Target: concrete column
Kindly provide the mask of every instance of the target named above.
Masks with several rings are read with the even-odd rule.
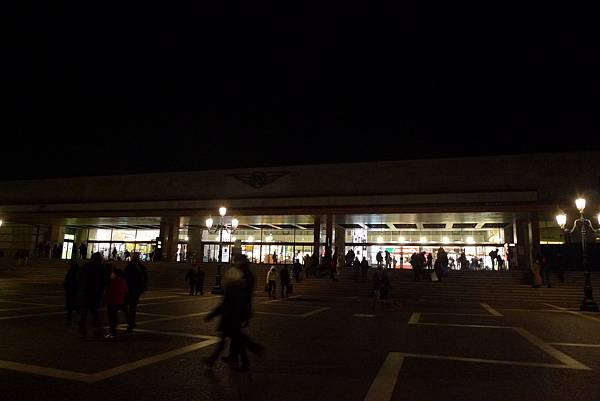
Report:
[[[314,222],[314,226],[313,251],[313,255],[315,255],[316,254],[320,259],[320,246],[321,240],[320,236],[321,232],[321,221],[320,217],[315,217]],[[321,262],[319,261],[321,260],[317,261],[315,262]]]
[[[519,268],[525,270],[530,269],[534,257],[540,254],[540,240],[539,221],[535,215],[529,217],[526,219],[518,219],[516,225],[517,257]]]
[[[334,240],[335,252],[338,256],[338,261],[336,261],[339,267],[343,267],[345,254],[345,229],[342,227],[336,225],[334,229]]]
[[[539,255],[541,255],[540,237],[539,220],[537,215],[532,215],[530,219],[531,241],[531,251],[532,259]]]
[[[333,251],[332,247],[333,243],[333,216],[331,215],[327,215],[326,220],[326,239],[325,252],[331,256],[333,255]]]
[[[519,219],[516,223],[516,241],[517,245],[516,249],[517,253],[518,269],[524,270],[529,269],[531,265],[530,262],[531,257],[530,246],[530,234],[528,221],[525,219]]]
[[[194,226],[194,227],[189,226],[188,229],[188,242],[187,249],[188,257],[193,263],[202,262],[202,253],[203,249],[202,238],[202,228]]]
[[[61,225],[50,225],[47,235],[48,235],[47,239],[50,243],[50,253],[49,257],[52,258],[52,253],[55,245],[62,246],[64,242],[65,227]]]
[[[178,240],[179,228],[178,224],[172,222],[167,220],[168,221],[161,221],[160,228],[160,235],[162,244],[162,248],[161,252],[162,260],[169,261],[176,261],[177,246]]]

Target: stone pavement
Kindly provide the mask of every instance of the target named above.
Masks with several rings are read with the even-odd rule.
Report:
[[[255,316],[249,329],[249,334],[267,348],[264,357],[251,356],[251,372],[241,373],[220,362],[211,370],[203,366],[202,359],[214,349],[216,321],[205,323],[202,317],[220,301],[216,295],[189,296],[184,285],[175,288],[168,272],[152,283],[152,289],[143,295],[138,317],[139,325],[133,335],[121,335],[114,341],[79,339],[76,325],[65,325],[62,307],[62,269],[42,268],[25,268],[2,273],[0,281],[0,400],[286,400],[369,400],[600,400],[600,315],[576,312],[571,302],[551,303],[516,297],[484,301],[422,298],[394,296],[389,306],[373,305],[370,298],[336,291],[335,283],[323,291],[324,279],[306,279],[291,298],[271,300],[257,290],[254,305]]]

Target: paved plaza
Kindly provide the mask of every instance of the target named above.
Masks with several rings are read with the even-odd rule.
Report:
[[[204,322],[204,316],[218,304],[220,297],[206,292],[203,296],[188,296],[185,286],[175,287],[168,271],[154,277],[150,268],[150,290],[143,295],[138,312],[138,327],[131,336],[121,330],[116,340],[92,339],[84,341],[79,338],[76,324],[66,325],[63,309],[62,281],[64,269],[22,267],[0,272],[0,400],[286,400],[353,400],[600,400],[600,315],[577,312],[572,303],[538,302],[526,299],[510,298],[460,301],[455,299],[424,299],[393,292],[390,306],[373,305],[370,298],[336,291],[335,282],[325,292],[319,284],[327,279],[309,279],[288,300],[266,298],[259,281],[254,300],[254,315],[248,333],[267,349],[262,357],[251,355],[251,372],[237,372],[220,361],[210,370],[201,361],[212,352],[217,341],[216,321]],[[101,315],[105,323],[107,314],[103,308]]]

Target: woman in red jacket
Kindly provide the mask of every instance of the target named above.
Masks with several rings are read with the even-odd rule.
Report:
[[[111,273],[111,277],[105,295],[105,303],[107,307],[107,311],[109,324],[109,333],[104,337],[108,339],[114,339],[116,336],[116,330],[118,323],[118,318],[117,314],[119,309],[124,310],[125,297],[128,291],[127,284],[123,277],[123,273],[121,269],[116,269]]]

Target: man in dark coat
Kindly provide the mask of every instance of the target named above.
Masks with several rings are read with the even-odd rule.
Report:
[[[137,324],[135,323],[137,306],[141,295],[147,288],[147,268],[140,262],[138,251],[131,254],[131,261],[126,266],[124,270],[124,276],[127,283],[128,292],[126,301],[127,305],[127,321],[128,325],[127,332],[131,333]]]
[[[102,263],[102,257],[100,253],[94,253],[90,262],[85,265],[79,270],[79,274],[77,279],[78,287],[78,302],[80,309],[80,322],[79,326],[81,337],[85,339],[87,332],[87,316],[89,312],[92,316],[93,322],[95,329],[95,334],[99,334],[98,308],[100,305],[106,284],[106,278],[105,269]]]
[[[197,275],[195,270],[191,267],[190,267],[187,272],[185,278],[185,282],[188,283],[189,287],[189,294],[190,296],[195,294],[196,292],[197,280]]]
[[[203,269],[202,270],[200,266],[197,266],[196,275],[196,282],[195,295],[198,295],[199,292],[202,296],[203,294],[203,285],[205,277],[205,273]]]
[[[232,336],[230,344],[230,352],[228,356],[221,358],[224,362],[231,363],[237,363],[241,361],[240,369],[244,370],[248,370],[249,366],[249,361],[246,352],[246,348],[256,354],[261,355],[263,351],[263,347],[255,342],[252,338],[243,333],[242,328],[247,327],[252,316],[252,300],[255,284],[255,277],[251,269],[246,256],[242,254],[238,254],[234,256],[234,268],[238,269],[242,274],[241,278],[242,298],[240,306],[242,308],[241,315],[241,324],[238,337]]]
[[[248,366],[248,360],[244,345],[240,340],[243,320],[244,320],[246,313],[244,302],[245,296],[244,281],[242,278],[243,272],[235,266],[226,271],[224,278],[224,296],[220,304],[211,312],[205,317],[205,321],[210,321],[217,316],[222,316],[217,329],[221,339],[217,347],[211,356],[205,359],[206,366],[212,367],[223,349],[227,337],[231,338],[231,347],[235,349],[237,353],[241,354],[246,366]],[[230,354],[230,359],[234,356]]]

